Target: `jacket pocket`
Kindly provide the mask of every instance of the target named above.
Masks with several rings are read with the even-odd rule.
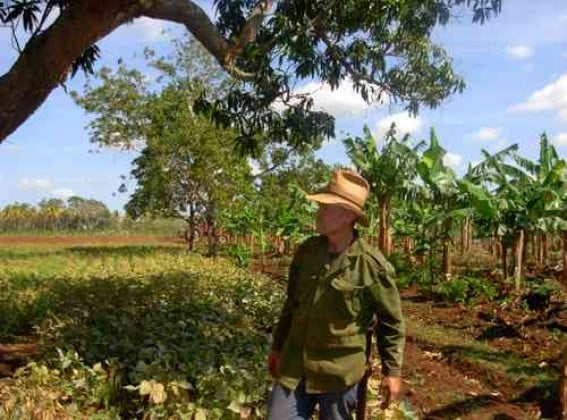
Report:
[[[346,276],[341,276],[333,279],[329,284],[332,303],[335,310],[338,311],[337,315],[342,315],[350,318],[354,318],[359,314],[361,307],[362,292],[364,287],[353,284]]]

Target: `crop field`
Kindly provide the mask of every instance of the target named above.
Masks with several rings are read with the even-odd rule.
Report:
[[[271,329],[283,304],[285,284],[274,271],[276,261],[271,261],[271,277],[257,272],[256,263],[250,269],[238,268],[230,259],[205,257],[185,250],[181,245],[163,238],[127,238],[90,239],[86,237],[10,241],[0,247],[0,343],[0,418],[173,418],[204,419],[263,418],[271,382],[264,363],[270,345]],[[480,299],[474,304],[451,303],[425,299],[417,286],[405,284],[404,269],[400,267],[400,281],[408,327],[403,400],[395,418],[465,418],[469,419],[514,418],[534,419],[554,411],[559,364],[562,356],[562,305],[558,299],[543,311],[534,311],[510,301]],[[378,375],[369,382],[369,419],[385,418],[376,403],[379,379]]]
[[[281,307],[283,292],[272,284],[268,278],[239,269],[227,261],[200,257],[174,245],[133,245],[120,243],[69,246],[65,241],[33,244],[26,243],[0,248],[0,313],[3,321],[0,327],[1,343],[13,344],[14,355],[4,354],[5,359],[18,364],[18,351],[28,352],[25,362],[34,361],[20,369],[12,378],[2,380],[0,391],[2,418],[232,418],[260,415],[270,383],[264,360],[270,341],[269,330]]]

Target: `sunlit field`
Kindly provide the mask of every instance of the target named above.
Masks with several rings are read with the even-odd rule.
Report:
[[[0,342],[5,343],[31,343],[36,361],[20,369],[14,377],[2,380],[0,418],[134,418],[234,418],[262,415],[270,383],[264,362],[270,343],[270,329],[282,304],[283,291],[267,278],[238,269],[227,260],[205,258],[173,245],[119,245],[69,246],[55,244],[26,244],[0,248]]]

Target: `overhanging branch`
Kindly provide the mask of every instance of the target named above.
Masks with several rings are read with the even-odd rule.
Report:
[[[189,0],[157,0],[144,7],[141,14],[148,17],[183,24],[215,58],[218,62],[229,74],[238,79],[248,79],[253,76],[237,68],[234,64],[236,59],[242,52],[247,44],[254,41],[265,17],[273,5],[273,0],[261,0],[252,11],[239,36],[232,42],[224,38],[202,8],[194,2]]]

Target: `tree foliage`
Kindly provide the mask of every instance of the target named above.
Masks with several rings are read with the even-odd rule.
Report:
[[[456,13],[472,10],[472,20],[481,23],[501,10],[501,0],[395,0],[380,2],[364,0],[317,0],[308,2],[292,0],[218,0],[214,2],[216,14],[214,23],[195,2],[187,0],[15,0],[0,5],[0,18],[3,23],[14,28],[20,24],[27,37],[16,63],[0,80],[0,139],[4,139],[26,119],[65,78],[68,72],[74,73],[79,69],[92,73],[99,51],[95,43],[116,28],[141,15],[183,24],[235,81],[222,97],[201,95],[194,109],[207,113],[218,123],[236,128],[242,149],[250,154],[267,143],[295,146],[334,136],[334,118],[328,114],[315,109],[309,96],[296,94],[294,87],[303,80],[318,80],[335,88],[346,80],[368,101],[385,99],[402,102],[411,112],[417,112],[420,105],[435,107],[451,94],[464,89],[464,82],[453,70],[450,58],[442,47],[431,41],[434,26],[447,24]],[[279,112],[272,106],[277,100],[286,105],[285,112]],[[83,28],[78,37],[70,35],[77,27]],[[22,43],[14,36],[15,45]]]
[[[145,50],[149,64],[159,71],[159,81],[153,84],[137,70],[129,69],[123,64],[114,72],[104,68],[98,75],[102,83],[96,87],[88,84],[84,95],[73,94],[75,98],[87,111],[95,114],[95,118],[90,124],[92,141],[104,147],[127,149],[138,148],[141,154],[133,161],[131,176],[137,184],[126,206],[127,213],[134,218],[145,214],[184,218],[189,225],[189,229],[194,230],[199,222],[214,226],[218,223],[219,212],[231,202],[251,189],[251,167],[245,159],[234,153],[235,131],[215,125],[208,119],[191,111],[193,102],[206,85],[209,89],[223,84],[224,78],[216,72],[218,68],[194,41],[186,39],[186,43],[177,45],[177,54],[171,59],[157,58],[152,51]],[[192,57],[193,70],[189,75],[186,68],[181,67],[180,62],[189,62],[188,57]]]
[[[13,233],[31,231],[90,231],[103,229],[109,227],[113,221],[112,214],[104,203],[94,199],[89,199],[77,196],[73,196],[65,201],[57,198],[44,199],[36,206],[26,203],[12,203],[0,210],[0,232],[9,232]]]

